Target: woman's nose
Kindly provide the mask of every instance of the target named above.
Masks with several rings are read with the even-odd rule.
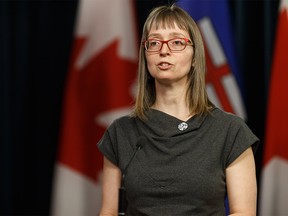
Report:
[[[169,43],[163,43],[161,48],[160,51],[161,54],[165,54],[170,52],[170,50],[168,44]]]

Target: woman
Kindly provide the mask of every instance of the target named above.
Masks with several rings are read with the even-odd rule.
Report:
[[[138,76],[138,91],[133,114],[115,120],[107,130],[97,146],[104,155],[103,180],[103,201],[100,215],[117,215],[118,209],[118,190],[122,184],[126,187],[128,205],[125,214],[134,216],[141,215],[171,215],[175,216],[194,215],[225,215],[224,201],[227,194],[229,202],[229,208],[231,215],[256,215],[256,198],[257,190],[255,172],[255,165],[253,153],[258,143],[258,138],[252,133],[243,120],[231,114],[226,113],[217,108],[209,101],[205,88],[205,80],[206,66],[203,42],[199,30],[191,17],[182,9],[175,5],[158,7],[151,11],[144,25],[140,50]]]

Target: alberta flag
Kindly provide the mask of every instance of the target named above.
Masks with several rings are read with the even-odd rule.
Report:
[[[137,71],[138,49],[136,34],[137,30],[134,17],[135,13],[133,7],[132,0],[80,0],[79,2],[73,52],[71,56],[71,63],[66,83],[66,89],[64,97],[62,125],[57,162],[55,168],[55,177],[53,191],[51,216],[94,216],[99,214],[101,199],[101,183],[102,157],[96,146],[108,125],[116,118],[128,113],[134,97],[134,87]]]
[[[179,5],[188,12],[197,23],[203,37],[206,53],[207,70],[206,81],[206,87],[209,98],[216,106],[224,110],[235,114],[244,119],[246,119],[246,114],[241,95],[240,87],[241,79],[237,70],[237,63],[235,59],[234,47],[230,21],[231,22],[228,5],[228,1],[224,0],[210,1],[198,1],[180,0]],[[228,204],[226,202],[226,212],[228,215],[229,211]]]
[[[288,194],[288,188],[287,184],[288,180],[288,100],[287,96],[288,90],[288,14],[288,0],[281,0],[279,6],[278,25],[275,40],[274,53],[272,65],[267,112],[267,118],[266,125],[263,163],[261,182],[259,216],[284,216],[288,215],[288,204],[287,200]]]
[[[178,4],[190,14],[197,23],[199,27],[203,37],[206,51],[207,71],[206,81],[207,85],[207,90],[210,100],[218,107],[224,110],[236,114],[246,120],[246,114],[241,95],[241,92],[239,87],[241,83],[241,77],[238,73],[237,68],[237,63],[235,59],[235,53],[232,34],[231,30],[230,17],[228,5],[228,1],[224,0],[210,1],[198,1],[180,0]]]

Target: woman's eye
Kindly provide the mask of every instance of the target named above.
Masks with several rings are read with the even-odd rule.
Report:
[[[180,40],[176,39],[178,40],[173,40],[173,44],[176,45],[183,45],[183,41],[179,39]]]
[[[159,42],[157,41],[150,41],[149,45],[151,46],[155,46],[159,45]]]

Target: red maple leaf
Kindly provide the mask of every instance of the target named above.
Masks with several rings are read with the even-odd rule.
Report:
[[[104,112],[118,108],[131,106],[133,99],[130,92],[131,86],[135,80],[137,68],[137,63],[119,57],[117,53],[119,42],[115,41],[108,46],[95,56],[80,70],[73,66],[85,43],[85,39],[78,39],[75,44],[74,51],[72,58],[72,67],[70,71],[69,78],[66,91],[63,116],[62,133],[60,144],[59,161],[75,170],[92,179],[97,180],[98,171],[102,169],[102,157],[96,146],[106,128],[97,124],[95,120],[97,116]]]

